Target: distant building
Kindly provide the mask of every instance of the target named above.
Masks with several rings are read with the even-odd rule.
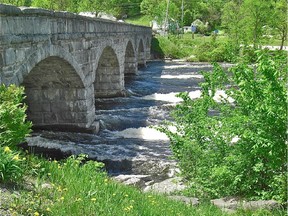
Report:
[[[184,33],[188,33],[189,32],[190,34],[191,30],[191,26],[185,26],[183,27]]]

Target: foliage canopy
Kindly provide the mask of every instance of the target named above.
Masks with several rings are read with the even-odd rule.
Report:
[[[286,153],[287,143],[286,139],[287,103],[286,89],[287,77],[287,55],[272,55],[267,52],[259,52],[257,62],[253,66],[241,63],[231,68],[228,74],[216,63],[212,73],[208,72],[203,73],[205,81],[202,85],[202,97],[193,101],[186,92],[179,95],[183,100],[182,104],[177,105],[172,114],[176,123],[169,122],[167,126],[163,126],[159,129],[166,133],[171,141],[171,146],[175,156],[179,161],[183,173],[191,183],[191,189],[195,195],[223,196],[232,195],[255,197],[266,199],[287,200],[287,174]],[[218,90],[224,91],[227,96],[222,98],[221,103],[217,103],[213,98]],[[171,132],[168,127],[172,125],[176,128],[176,132]]]

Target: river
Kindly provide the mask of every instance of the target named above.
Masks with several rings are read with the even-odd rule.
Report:
[[[83,153],[88,155],[90,159],[102,161],[106,164],[107,171],[112,174],[118,173],[133,174],[153,174],[162,172],[170,172],[171,167],[175,167],[175,161],[171,158],[172,154],[169,147],[169,141],[165,134],[163,134],[151,128],[151,126],[158,125],[164,120],[170,119],[169,114],[170,110],[181,100],[175,96],[177,93],[185,91],[190,92],[190,96],[196,98],[200,96],[200,91],[199,82],[203,81],[203,77],[200,73],[201,70],[211,71],[213,66],[203,63],[190,63],[178,61],[155,61],[148,64],[147,68],[140,70],[137,75],[130,75],[125,78],[125,87],[130,96],[125,97],[102,99],[96,99],[96,114],[97,118],[100,122],[100,131],[98,135],[92,134],[42,131],[35,133],[27,139],[29,145],[53,149],[59,149],[66,155]]]

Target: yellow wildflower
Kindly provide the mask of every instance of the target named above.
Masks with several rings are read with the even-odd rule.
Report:
[[[18,154],[16,155],[12,158],[12,160],[19,161],[20,159]]]
[[[91,198],[91,201],[95,202],[96,200],[96,198]]]
[[[37,212],[34,212],[34,216],[39,216],[41,215]]]
[[[7,153],[13,152],[11,150],[11,149],[7,146],[4,147],[4,152]]]
[[[131,205],[129,206],[124,208],[125,211],[129,211],[133,209],[133,206]]]
[[[48,206],[46,209],[47,212],[50,212],[51,210]]]

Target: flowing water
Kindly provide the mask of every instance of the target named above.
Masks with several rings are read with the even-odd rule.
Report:
[[[197,98],[201,94],[199,84],[204,79],[200,73],[201,70],[212,70],[211,65],[199,63],[192,63],[171,61],[169,62],[150,62],[147,68],[139,71],[137,75],[130,75],[125,78],[125,87],[129,95],[128,97],[101,99],[96,99],[96,114],[97,118],[100,122],[100,130],[99,134],[87,134],[75,133],[42,131],[41,133],[36,133],[31,137],[27,139],[29,145],[54,149],[59,149],[66,154],[78,154],[83,153],[88,155],[92,159],[103,161],[106,165],[107,171],[111,173],[150,174],[156,174],[162,172],[168,172],[176,164],[171,158],[171,152],[169,148],[169,141],[165,134],[163,134],[151,128],[151,126],[158,125],[164,120],[170,119],[169,112],[173,106],[181,100],[175,96],[177,93],[185,91],[190,92],[190,97]]]

